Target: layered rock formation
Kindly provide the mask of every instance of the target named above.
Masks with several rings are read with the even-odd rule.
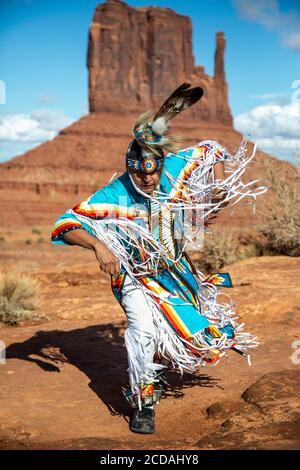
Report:
[[[108,182],[114,171],[124,171],[124,155],[131,137],[131,130],[138,115],[150,108],[157,107],[183,80],[204,87],[205,95],[195,106],[174,120],[173,128],[182,138],[182,146],[192,145],[204,139],[213,139],[234,150],[242,140],[242,136],[233,129],[231,112],[228,104],[224,62],[225,42],[224,34],[218,31],[213,78],[206,74],[203,66],[195,65],[192,49],[192,27],[190,19],[166,8],[132,8],[120,0],[110,0],[96,7],[90,30],[87,59],[89,71],[89,87],[90,113],[62,131],[54,139],[0,165],[0,211],[9,225],[48,224],[67,208],[76,204]],[[261,152],[248,170],[247,179],[264,178],[263,160],[270,158]],[[250,212],[244,209],[240,216],[246,220]],[[287,164],[274,160],[273,164],[280,167]],[[235,222],[241,223],[236,215]]]
[[[184,81],[191,81],[195,85],[201,85],[205,90],[203,102],[193,107],[189,114],[205,119],[214,123],[219,122],[226,125],[232,125],[232,118],[227,98],[227,86],[225,78],[224,62],[225,40],[223,32],[217,33],[217,45],[215,57],[215,72],[213,78],[204,73],[204,67],[195,65],[192,49],[192,27],[190,18],[180,15],[169,9],[149,7],[143,8],[132,8],[120,0],[110,0],[105,3],[97,6],[90,30],[87,65],[89,69],[89,99],[91,112],[116,111],[131,111],[138,112],[142,109],[156,108],[174,88]]]
[[[208,448],[227,449],[243,449],[260,450],[265,449],[274,450],[284,449],[295,450],[300,448],[300,416],[299,395],[300,389],[299,384],[300,372],[297,368],[293,370],[280,370],[269,373],[261,377],[248,388],[241,396],[240,400],[222,402],[211,405],[207,410],[209,417],[220,423],[220,427],[214,432],[198,441],[197,445],[199,449]]]

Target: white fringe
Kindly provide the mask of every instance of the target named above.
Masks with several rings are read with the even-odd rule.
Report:
[[[163,365],[147,361],[147,355],[145,352],[145,346],[141,340],[141,336],[149,342],[156,341],[149,333],[134,330],[133,328],[129,327],[125,332],[125,343],[127,351],[129,368],[128,369],[131,389],[133,394],[137,394],[139,391],[139,385],[143,384],[152,383],[157,373],[165,367]]]
[[[140,276],[158,273],[160,261],[175,264],[182,258],[180,252],[176,260],[171,259],[165,247],[154,239],[148,228],[122,217],[97,220],[73,213],[79,221],[85,222],[96,237],[106,244],[119,260],[126,271],[134,281],[138,288],[142,288],[150,303],[157,334],[157,352],[171,363],[172,367],[179,369],[180,373],[186,372],[193,373],[200,367],[208,365],[202,357],[194,355],[186,346],[187,342],[176,334],[163,315],[158,304],[159,300],[172,304],[172,299],[154,293],[137,281]],[[177,211],[195,209],[200,211],[202,225],[214,211],[221,209],[225,201],[229,206],[233,206],[246,197],[251,197],[254,208],[257,196],[263,194],[268,190],[264,185],[252,190],[252,186],[259,180],[254,180],[244,184],[240,179],[248,165],[255,155],[256,147],[250,157],[246,157],[246,138],[233,156],[223,148],[224,159],[229,169],[229,176],[223,181],[214,181],[212,167],[217,161],[215,154],[216,148],[220,149],[220,145],[213,141],[205,141],[200,144],[209,144],[210,148],[205,159],[185,182],[184,198],[180,197],[174,203],[172,200],[179,184],[183,182],[180,176],[176,179],[169,174],[167,176],[174,190],[169,194],[158,192],[154,199],[167,207]],[[193,339],[193,346],[203,355],[211,349],[219,349],[222,356],[234,345],[238,349],[244,351],[258,346],[257,338],[250,334],[242,331],[244,326],[236,323],[237,318],[230,297],[227,303],[218,302],[219,287],[204,282],[204,275],[198,270],[199,297],[202,313],[211,323],[219,328],[229,324],[234,328],[236,333],[233,342],[225,334],[220,338],[213,338],[210,345],[199,332]],[[136,340],[134,332],[129,329],[125,334],[125,340],[128,353],[130,379],[132,391],[137,394],[139,382],[151,380],[163,366],[152,363],[145,363],[142,346]],[[211,202],[217,188],[223,190],[224,198],[218,202]],[[132,183],[136,190],[147,198],[154,198],[138,189],[131,177]],[[135,253],[144,253],[146,260],[142,261]],[[178,158],[187,158],[178,154]],[[199,342],[203,347],[196,347]]]

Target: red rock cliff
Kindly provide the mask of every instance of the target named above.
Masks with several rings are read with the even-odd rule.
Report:
[[[193,85],[201,85],[205,90],[205,98],[188,113],[212,122],[219,122],[225,125],[232,125],[232,118],[227,98],[227,86],[225,78],[224,61],[225,40],[223,33],[217,33],[217,45],[215,59],[215,73],[213,78],[205,74],[203,67],[195,65],[192,49],[192,27],[190,18],[176,13],[170,9],[153,7],[135,8],[129,6],[121,0],[110,0],[97,6],[94,15],[93,21],[90,27],[87,63],[89,71],[89,99],[91,112],[116,111],[139,111],[158,106],[174,88],[184,81],[192,81]]]
[[[56,217],[88,196],[98,188],[106,184],[114,172],[124,170],[124,154],[132,137],[131,130],[138,114],[152,107],[158,106],[173,89],[186,80],[205,89],[205,96],[191,109],[174,120],[173,130],[183,137],[183,146],[192,145],[204,139],[214,139],[231,149],[235,149],[242,139],[241,135],[233,129],[231,112],[228,104],[224,62],[225,40],[223,32],[217,33],[214,76],[207,75],[201,65],[195,65],[192,50],[192,29],[190,19],[165,8],[133,8],[118,0],[111,0],[96,7],[89,38],[88,54],[90,113],[61,131],[58,136],[19,156],[0,164],[0,213],[6,225],[52,224]],[[262,160],[272,158],[260,153],[246,175],[249,180],[265,176]],[[251,218],[244,208],[234,219],[234,223],[248,225]],[[286,166],[286,162],[279,162],[273,159],[279,169]]]

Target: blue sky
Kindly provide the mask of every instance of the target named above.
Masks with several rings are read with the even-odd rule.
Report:
[[[128,4],[136,7],[149,5],[169,7],[178,12],[191,17],[193,26],[194,56],[197,64],[204,65],[207,73],[212,75],[216,31],[224,31],[227,39],[226,62],[226,72],[229,85],[229,100],[237,128],[245,133],[250,132],[262,148],[282,158],[290,158],[292,153],[300,151],[300,45],[300,0],[128,0]],[[103,2],[92,0],[0,0],[1,10],[0,41],[0,80],[5,84],[6,92],[0,90],[0,161],[4,161],[37,145],[43,141],[54,137],[58,130],[88,113],[88,77],[86,63],[88,32],[96,5]]]

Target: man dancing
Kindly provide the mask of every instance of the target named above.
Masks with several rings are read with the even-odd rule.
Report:
[[[238,325],[232,303],[219,303],[218,298],[220,287],[232,287],[229,273],[217,273],[206,277],[194,267],[186,252],[187,248],[202,238],[215,216],[223,207],[232,205],[246,196],[252,198],[254,205],[256,197],[266,191],[265,187],[250,189],[255,180],[244,185],[240,178],[255,152],[247,158],[245,140],[233,156],[216,141],[204,141],[183,150],[178,150],[178,139],[170,133],[169,121],[181,112],[195,104],[204,94],[200,87],[191,88],[189,84],[184,83],[171,94],[154,116],[149,112],[142,115],[134,125],[133,136],[126,153],[126,171],[118,178],[60,216],[55,223],[52,232],[52,242],[57,244],[78,245],[94,251],[102,271],[111,275],[111,281],[114,294],[124,310],[128,321],[128,327],[125,333],[125,341],[128,357],[130,388],[125,395],[134,408],[134,414],[129,427],[135,433],[155,433],[155,416],[154,405],[159,401],[164,383],[164,369],[170,368],[193,373],[203,366],[217,363],[230,349],[246,356],[247,350],[257,346],[256,337],[242,331],[244,325]]]

